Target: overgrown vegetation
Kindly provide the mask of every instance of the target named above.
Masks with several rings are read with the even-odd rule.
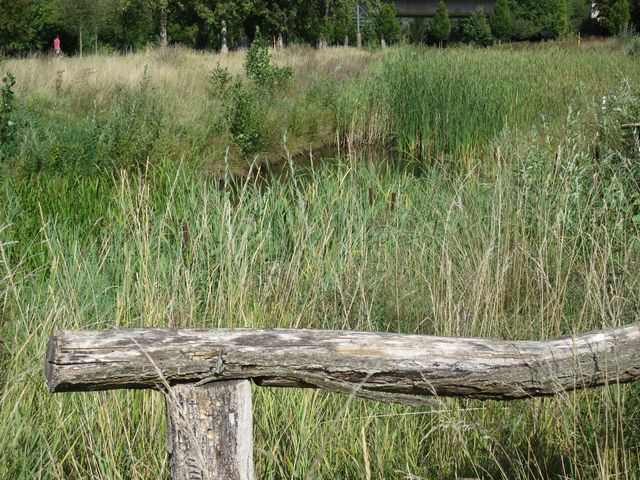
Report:
[[[269,93],[276,88],[283,88],[291,81],[292,75],[292,70],[287,67],[281,67],[273,63],[267,46],[260,34],[260,30],[257,29],[255,38],[248,50],[245,63],[246,76],[255,82],[256,86],[267,91]]]
[[[0,87],[0,162],[9,154],[8,150],[14,142],[15,123],[12,117],[14,106],[14,95],[13,88],[15,85],[15,76],[8,72],[2,79],[2,87]]]
[[[630,323],[640,319],[640,144],[638,129],[621,128],[640,119],[640,65],[629,53],[631,42],[617,41],[577,46],[571,41],[513,51],[503,47],[434,49],[396,47],[377,53],[296,49],[273,53],[254,52],[259,68],[292,68],[287,85],[259,83],[248,56],[199,56],[183,49],[118,58],[8,61],[5,67],[16,75],[10,114],[17,127],[15,149],[0,166],[0,297],[0,452],[0,478],[167,478],[162,395],[132,391],[51,395],[42,386],[42,359],[50,331],[63,328],[186,327],[306,327],[483,336],[510,339],[541,339]],[[640,468],[640,388],[618,385],[589,391],[571,392],[552,398],[508,403],[442,399],[426,409],[391,406],[310,390],[254,389],[257,478],[367,478],[448,478],[636,478]],[[262,164],[284,165],[278,174]]]

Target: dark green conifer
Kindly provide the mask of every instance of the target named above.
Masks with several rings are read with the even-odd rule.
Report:
[[[505,41],[510,40],[512,32],[512,19],[510,10],[508,0],[497,0],[495,6],[493,14],[490,20],[490,25],[493,36],[499,40]]]
[[[433,25],[432,34],[436,42],[441,45],[442,43],[447,41],[451,32],[451,24],[446,6],[444,0],[441,0],[436,10]]]
[[[466,40],[476,45],[484,47],[492,45],[494,40],[489,23],[482,9],[477,9],[465,23],[463,29]]]

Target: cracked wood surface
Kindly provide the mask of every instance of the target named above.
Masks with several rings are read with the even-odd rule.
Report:
[[[254,479],[253,464],[251,387],[248,380],[232,380],[215,382],[200,386],[192,384],[180,384],[170,387],[166,393],[167,437],[167,447],[172,480],[250,480]]]
[[[640,378],[640,321],[620,328],[546,341],[512,341],[386,333],[291,329],[151,329],[60,331],[51,336],[45,363],[47,386],[51,392],[98,390],[125,388],[154,388],[165,390],[167,386],[182,383],[206,384],[216,380],[252,379],[259,385],[291,387],[316,387],[378,400],[414,404],[429,402],[423,397],[448,396],[506,400],[551,395],[567,390],[634,381]]]

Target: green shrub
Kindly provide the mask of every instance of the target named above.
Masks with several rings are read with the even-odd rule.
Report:
[[[96,145],[96,161],[98,165],[107,168],[125,169],[129,170],[139,168],[147,162],[154,147],[159,139],[164,115],[159,103],[149,92],[148,78],[145,76],[138,89],[132,89],[121,85],[116,88],[111,104],[107,112],[97,118],[94,123],[94,129]]]
[[[14,106],[14,93],[12,89],[15,85],[15,76],[8,72],[2,79],[3,84],[0,90],[0,161],[3,157],[6,146],[13,144],[15,129],[15,123],[12,117]]]
[[[292,69],[288,67],[279,67],[278,65],[271,63],[271,60],[268,48],[260,33],[259,28],[256,28],[256,35],[252,43],[247,52],[245,63],[245,69],[248,77],[253,80],[258,87],[270,91],[277,87],[281,88],[287,85],[292,78],[293,74]]]
[[[233,83],[233,76],[226,67],[222,67],[218,62],[212,71],[210,77],[209,85],[212,96],[216,98],[226,98]]]
[[[229,130],[236,144],[242,152],[248,155],[257,153],[264,147],[267,134],[265,123],[265,114],[254,93],[248,88],[238,79],[235,83],[232,90],[230,101],[227,107],[226,116]]]

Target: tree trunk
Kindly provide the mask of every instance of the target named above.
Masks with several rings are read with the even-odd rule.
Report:
[[[82,27],[80,24],[79,29],[79,53],[81,59],[83,56],[83,40],[82,31]]]
[[[222,19],[221,24],[221,46],[220,53],[224,55],[228,54],[227,35],[227,28],[226,21]]]
[[[167,31],[167,9],[166,5],[161,5],[160,8],[160,46],[162,49],[166,48],[168,44]]]

